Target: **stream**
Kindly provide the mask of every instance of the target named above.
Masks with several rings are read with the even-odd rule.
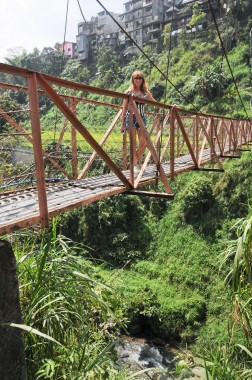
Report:
[[[145,338],[135,338],[127,336],[121,336],[120,343],[117,344],[116,349],[119,358],[118,365],[132,374],[148,368],[151,369],[147,372],[141,373],[133,379],[143,380],[147,379],[164,380],[168,380],[177,379],[181,380],[185,379],[190,380],[206,380],[205,370],[203,368],[196,365],[190,365],[190,354],[181,353],[182,351],[167,344],[161,339],[150,341]],[[176,365],[183,362],[188,364],[188,368],[176,373]],[[182,357],[186,359],[182,361]]]

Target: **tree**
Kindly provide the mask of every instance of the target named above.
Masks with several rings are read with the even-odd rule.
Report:
[[[20,54],[15,55],[6,58],[6,61],[12,65],[41,72],[47,73],[51,75],[59,76],[65,64],[63,60],[62,52],[57,51],[50,47],[44,47],[41,53],[37,48],[34,48],[33,52],[28,54],[24,51]]]
[[[13,55],[12,57],[8,57],[7,56],[6,61],[12,65],[37,71],[41,71],[40,58],[40,51],[36,48],[34,48],[33,52],[28,54],[25,50],[20,54]]]
[[[70,80],[78,82],[87,83],[88,85],[90,78],[90,72],[88,68],[82,64],[80,60],[78,59],[71,59],[66,62],[64,69],[62,73],[62,77],[63,77]]]
[[[41,71],[55,76],[60,76],[63,69],[67,61],[63,55],[63,52],[59,51],[57,51],[54,49],[50,47],[44,47],[42,51],[39,58],[40,58],[40,63]]]
[[[161,101],[163,94],[164,96],[165,91],[165,87],[162,83],[156,82],[155,82],[153,86],[150,89],[151,92],[153,96],[157,101]]]
[[[169,41],[171,30],[171,24],[166,24],[163,29],[164,42],[163,40],[164,47],[169,48]]]
[[[191,83],[191,88],[192,92],[199,92],[201,96],[209,100],[213,100],[217,97],[220,97],[223,93],[228,83],[225,71],[224,72],[223,68],[220,62],[219,64],[211,65],[207,66],[201,70],[198,70],[197,74],[192,78]]]
[[[234,16],[236,19],[240,20],[247,17],[247,16],[251,15],[252,9],[252,5],[251,0],[221,0],[221,2],[226,4],[227,14],[230,15]]]
[[[16,94],[7,90],[7,91],[0,90],[0,107],[5,111],[16,111],[24,108],[24,107],[26,103],[21,104],[17,101]],[[9,124],[6,120],[5,118],[0,116],[0,132],[2,133],[8,131],[8,128]],[[19,123],[25,119],[25,115],[22,111],[21,113],[16,114],[15,119],[16,122]],[[24,96],[23,101],[25,101],[25,97]]]
[[[102,81],[104,86],[108,88],[116,84],[119,78],[120,68],[119,62],[115,53],[110,47],[106,46],[102,46],[98,48],[97,53],[97,70],[100,75],[102,75]]]
[[[197,3],[194,3],[193,8],[193,12],[191,20],[188,24],[189,27],[191,28],[199,24],[201,24],[206,20],[206,16],[204,12],[202,11]]]
[[[147,214],[143,204],[139,198],[133,196],[125,197],[119,195],[114,197],[104,199],[88,205],[76,212],[71,214],[66,224],[62,226],[62,233],[82,241],[88,246],[92,248],[94,256],[100,257],[114,265],[122,265],[133,259],[140,258],[146,251],[150,243],[151,233],[148,225]]]

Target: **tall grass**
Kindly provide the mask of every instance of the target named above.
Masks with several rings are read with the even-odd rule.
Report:
[[[211,363],[205,364],[208,379],[228,380],[247,379],[252,379],[252,217],[251,214],[245,219],[240,219],[233,227],[237,232],[237,239],[230,242],[228,248],[224,254],[224,258],[222,264],[222,268],[229,270],[225,280],[230,284],[232,301],[232,306],[230,324],[230,341],[228,345],[220,346],[212,352],[208,352],[207,356]],[[236,342],[235,335],[236,330],[242,331],[245,337],[246,345]],[[240,363],[240,365],[234,365],[234,363]]]
[[[33,250],[21,256],[18,262],[21,304],[23,314],[24,324],[33,328],[54,339],[59,344],[31,332],[25,335],[26,351],[29,379],[84,379],[107,379],[110,372],[116,371],[114,364],[115,355],[113,348],[116,340],[117,328],[120,324],[119,318],[121,297],[119,291],[115,292],[111,287],[101,282],[91,262],[83,258],[85,251],[62,236],[57,236],[56,224],[54,220],[51,230],[44,233],[39,244],[33,243]],[[25,245],[21,249],[28,249]]]

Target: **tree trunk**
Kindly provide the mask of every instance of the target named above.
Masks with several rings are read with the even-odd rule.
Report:
[[[22,319],[20,307],[18,279],[16,271],[16,260],[10,244],[6,241],[0,239],[0,380],[27,380],[27,375],[25,358],[24,343],[21,330],[17,328],[5,326],[2,326],[2,323],[22,323]]]
[[[252,28],[251,26],[250,33],[250,66],[252,69]],[[252,111],[252,97],[251,95],[250,102],[250,107]]]

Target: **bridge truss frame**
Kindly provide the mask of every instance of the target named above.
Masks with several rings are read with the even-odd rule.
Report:
[[[10,232],[15,229],[36,223],[40,221],[42,227],[47,227],[51,216],[74,207],[79,207],[80,203],[61,207],[58,211],[49,212],[47,202],[47,189],[44,165],[45,156],[57,170],[61,171],[67,180],[73,180],[77,181],[85,178],[96,157],[100,157],[121,182],[121,186],[99,195],[93,195],[87,201],[83,200],[82,204],[86,204],[111,195],[125,192],[135,194],[141,194],[139,188],[158,181],[163,183],[166,196],[172,198],[174,194],[167,177],[174,179],[180,172],[191,169],[206,168],[206,162],[210,163],[212,169],[223,170],[222,158],[237,156],[238,148],[252,141],[252,125],[250,120],[240,119],[235,119],[185,110],[175,106],[166,105],[141,99],[147,106],[154,107],[156,111],[149,132],[145,127],[136,105],[137,98],[130,95],[81,84],[49,75],[0,63],[0,72],[25,79],[28,86],[20,86],[9,83],[0,83],[0,89],[28,93],[31,130],[31,134],[26,132],[20,124],[16,122],[10,111],[0,108],[0,114],[15,130],[19,134],[32,144],[34,157],[37,195],[38,199],[38,215],[11,224],[9,227],[5,225],[0,231]],[[41,121],[39,105],[39,99],[41,95],[46,96],[55,104],[71,125],[72,174],[68,172],[56,159],[43,149],[41,130]],[[122,107],[113,103],[104,102],[93,100],[74,94],[66,94],[66,91],[80,91],[86,94],[95,94],[128,101],[128,107],[131,112],[129,134],[124,134],[122,147],[123,157],[122,168],[115,164],[103,147],[108,138],[114,130],[121,117]],[[78,117],[75,106],[80,102],[96,105],[104,105],[117,109],[117,113],[100,142],[96,140]],[[78,170],[77,131],[92,148],[93,152],[84,167]],[[144,179],[143,175],[151,161],[155,165],[156,175]],[[140,126],[139,135],[139,146],[136,145],[136,135],[133,126],[133,112]],[[190,159],[187,164],[179,166],[177,162],[179,157],[189,155]],[[134,166],[138,158],[142,159],[141,167],[136,177],[134,173]],[[64,131],[64,124],[55,151],[59,149]],[[165,162],[169,162],[169,170],[165,169]],[[129,144],[129,154],[127,159],[127,144]],[[7,196],[6,192],[0,196]]]

